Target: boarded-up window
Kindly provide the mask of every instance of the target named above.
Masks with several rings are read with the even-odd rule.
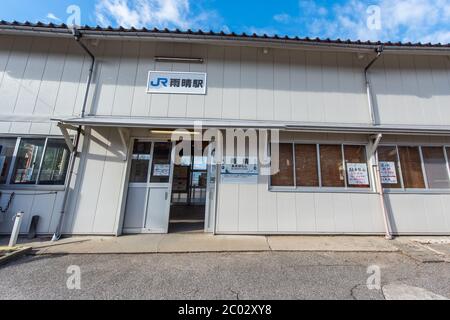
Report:
[[[398,161],[397,148],[394,146],[380,146],[378,149],[378,154],[379,166],[382,184],[384,188],[402,188],[400,175],[399,172],[399,165]]]
[[[347,183],[348,187],[355,188],[370,188],[369,173],[367,163],[366,151],[365,146],[355,145],[345,145],[344,148],[344,152],[346,168],[347,178]]]
[[[272,176],[272,186],[294,186],[293,162],[293,144],[279,144],[279,166],[280,172]]]
[[[429,188],[434,189],[446,189],[450,188],[450,184],[444,150],[442,147],[423,147],[422,150],[423,157],[425,170]]]
[[[301,144],[303,145],[295,145],[295,156],[296,174],[296,178],[297,186],[308,187],[319,187],[318,167],[317,158],[317,149],[316,145],[307,144],[309,145]]]
[[[419,149],[418,147],[399,147],[399,153],[404,185],[405,188],[411,188],[418,189],[425,188],[425,185],[421,161]]]
[[[327,187],[345,187],[344,172],[342,154],[342,150],[340,145],[320,145],[320,158],[321,168],[322,186]]]

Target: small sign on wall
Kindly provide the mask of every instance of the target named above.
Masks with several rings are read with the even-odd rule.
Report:
[[[386,162],[380,161],[379,164],[380,170],[381,182],[384,184],[397,184],[398,182],[396,170],[396,163],[394,162]]]
[[[348,183],[349,185],[356,186],[364,186],[369,185],[369,181],[367,164],[363,163],[347,163]]]
[[[254,184],[258,182],[259,168],[258,164],[223,164],[221,168],[222,183],[244,184],[246,183],[250,184]]]
[[[170,176],[170,164],[155,164],[153,174],[153,176],[158,177],[166,177]]]
[[[160,94],[177,94],[200,95],[205,95],[207,86],[207,73],[187,72],[180,72],[158,71],[150,71],[148,76],[147,93]]]

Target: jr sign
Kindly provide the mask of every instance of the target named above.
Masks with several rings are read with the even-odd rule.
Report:
[[[206,95],[207,77],[206,73],[182,72],[154,71],[150,71],[148,76],[147,93],[174,94],[183,94]]]

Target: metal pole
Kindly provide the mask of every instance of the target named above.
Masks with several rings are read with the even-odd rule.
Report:
[[[17,241],[20,231],[21,224],[24,212],[18,212],[15,217],[14,227],[13,228],[9,244],[9,247],[15,247],[17,242]]]

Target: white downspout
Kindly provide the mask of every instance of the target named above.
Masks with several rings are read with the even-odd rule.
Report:
[[[379,166],[378,158],[376,153],[380,142],[382,138],[383,134],[379,134],[371,137],[371,141],[373,138],[374,140],[371,144],[370,155],[371,153],[373,171],[374,175],[374,179],[376,184],[376,190],[379,195],[380,203],[382,211],[385,230],[385,238],[388,240],[392,240],[393,238],[390,225],[389,212],[385,201],[384,190],[382,184],[381,176]]]
[[[368,73],[369,70],[380,57],[382,54],[384,50],[384,46],[380,46],[374,50],[377,54],[376,57],[371,60],[369,64],[365,67],[364,72],[367,96],[368,99],[369,113],[372,126],[376,124],[376,119],[374,107],[373,103],[373,99],[371,86]]]

